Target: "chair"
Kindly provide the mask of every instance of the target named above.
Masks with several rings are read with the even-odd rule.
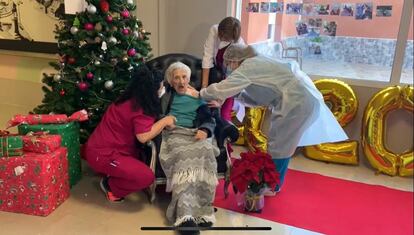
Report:
[[[220,118],[218,120],[218,110],[212,111],[216,113],[216,119],[217,125],[215,129],[215,137],[221,154],[216,158],[218,167],[217,168],[219,178],[225,178],[224,192],[227,199],[228,192],[228,188],[230,181],[230,172],[231,164],[230,155],[227,149],[227,142],[235,142],[239,136],[238,129],[232,124]],[[190,84],[199,91],[201,88],[201,76],[202,72],[201,63],[201,59],[191,55],[185,54],[168,54],[152,59],[145,64],[151,69],[156,69],[161,71],[164,73],[168,66],[174,62],[180,61],[190,67],[191,73]],[[147,158],[144,160],[150,167],[154,173],[156,178],[153,184],[147,190],[150,202],[153,203],[156,198],[156,192],[155,192],[157,185],[166,184],[166,178],[159,161],[158,155],[160,148],[161,140],[162,142],[160,135],[153,140],[147,143],[148,148],[145,150]],[[213,67],[210,71],[210,76],[209,81],[217,81],[222,76],[220,72]]]
[[[284,58],[290,59],[294,59],[299,63],[301,70],[302,68],[302,49],[299,47],[291,47],[287,46],[286,42],[285,41],[281,41],[282,50],[282,54],[281,57]],[[290,52],[294,52],[294,55],[290,55],[293,54],[288,52]]]

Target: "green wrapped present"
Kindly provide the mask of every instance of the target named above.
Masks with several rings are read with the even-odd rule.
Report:
[[[68,122],[70,123],[58,124],[45,124],[29,125],[23,124],[18,126],[18,130],[19,134],[24,135],[30,132],[48,131],[49,134],[56,134],[61,136],[62,140],[62,146],[66,147],[68,151],[69,177],[69,182],[71,187],[77,183],[82,177],[81,170],[80,144],[79,139],[79,133],[80,131],[78,122]]]
[[[9,135],[11,136],[0,136],[0,157],[4,157],[19,156],[23,155],[23,143],[22,138],[23,137],[19,136]]]

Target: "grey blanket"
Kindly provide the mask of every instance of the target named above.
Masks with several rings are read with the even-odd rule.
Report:
[[[215,157],[219,155],[219,151],[217,147],[213,146],[212,139],[200,140],[196,141],[195,136],[197,129],[190,129],[181,127],[177,127],[172,130],[164,130],[162,136],[162,142],[159,156],[161,165],[167,177],[167,191],[172,191],[172,199],[166,211],[167,218],[177,226],[186,221],[193,220],[197,223],[206,222],[215,222],[214,212],[212,204],[214,199],[216,187],[218,183],[217,176],[217,162]]]

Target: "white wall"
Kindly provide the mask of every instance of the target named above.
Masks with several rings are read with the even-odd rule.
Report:
[[[151,32],[151,35],[149,35],[150,40],[150,44],[152,48],[152,53],[156,58],[159,54],[159,35],[158,31],[159,23],[159,0],[136,0],[137,7],[136,12],[137,17],[143,24],[144,29],[148,32]]]

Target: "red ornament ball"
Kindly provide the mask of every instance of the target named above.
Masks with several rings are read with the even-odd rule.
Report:
[[[128,10],[124,10],[120,13],[123,18],[129,18],[130,16],[130,14]]]
[[[113,21],[113,17],[110,15],[109,14],[106,18],[106,20],[109,24],[110,23]]]
[[[84,25],[84,29],[88,31],[92,31],[94,29],[94,25],[91,23],[85,23]]]
[[[128,55],[128,56],[132,57],[136,55],[136,50],[134,48],[130,48],[132,49],[129,49],[127,53]]]
[[[101,11],[105,13],[109,11],[109,8],[110,6],[107,0],[100,0],[99,4],[100,6]]]
[[[90,80],[94,78],[94,74],[92,72],[88,72],[86,75],[86,78]]]
[[[85,82],[80,82],[79,84],[78,82],[78,87],[80,91],[84,92],[88,90],[88,84]]]
[[[129,29],[126,29],[126,28],[122,30],[122,32],[124,35],[128,35],[130,33]]]
[[[70,57],[67,59],[67,63],[72,65],[73,64],[77,63],[76,62],[76,59],[72,57]]]
[[[61,89],[59,93],[61,95],[59,96],[64,96],[65,94],[65,90]]]

